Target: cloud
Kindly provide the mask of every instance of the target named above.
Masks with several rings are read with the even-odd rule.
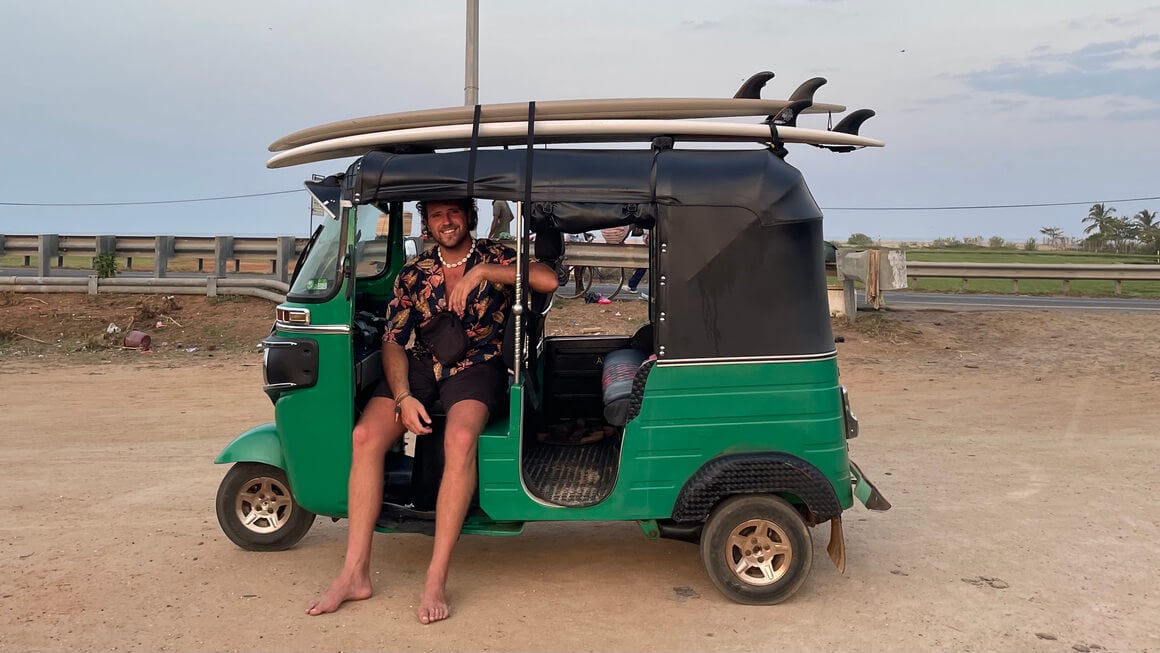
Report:
[[[971,87],[980,91],[1011,93],[1051,99],[1072,100],[1105,96],[1137,98],[1152,101],[1160,101],[1160,68],[1150,65],[1160,54],[1160,35],[1150,34],[1114,41],[1092,43],[1074,51],[1059,53],[1037,48],[1023,61],[1001,63],[987,70],[974,71],[959,77]]]
[[[1066,25],[1072,30],[1089,30],[1101,24],[1105,24],[1115,27],[1134,27],[1153,15],[1160,12],[1160,5],[1147,7],[1137,11],[1125,14],[1117,15],[1090,17],[1083,19],[1070,20]]]
[[[1108,114],[1107,119],[1127,122],[1140,121],[1160,121],[1160,107],[1151,107],[1153,108],[1131,109],[1114,111]]]
[[[679,25],[683,28],[699,31],[718,30],[722,28],[723,26],[722,22],[717,20],[682,20]]]

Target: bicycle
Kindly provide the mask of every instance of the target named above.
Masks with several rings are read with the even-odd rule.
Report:
[[[613,300],[623,289],[626,280],[634,268],[607,268],[588,266],[559,265],[557,269],[558,288],[555,293],[557,297],[571,299],[585,296],[589,291],[594,281],[598,279],[602,285],[610,282],[615,278],[615,289],[605,297]],[[607,272],[615,269],[615,273]]]

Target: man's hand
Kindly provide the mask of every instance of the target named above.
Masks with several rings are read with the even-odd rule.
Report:
[[[412,396],[407,396],[399,403],[400,415],[401,421],[408,430],[417,434],[428,434],[432,432],[430,426],[431,420],[423,404],[419,400]]]
[[[466,272],[453,289],[447,299],[449,309],[462,317],[466,309],[468,295],[480,285],[485,279],[485,271],[489,264],[481,264],[475,266]]]

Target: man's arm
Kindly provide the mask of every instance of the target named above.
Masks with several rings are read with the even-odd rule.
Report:
[[[480,264],[471,268],[456,286],[448,298],[448,305],[450,309],[461,315],[465,309],[467,296],[481,283],[486,282],[514,286],[516,279],[516,265]],[[545,294],[553,293],[558,287],[558,280],[554,271],[543,263],[531,262],[529,266],[529,285],[534,291]]]
[[[431,432],[430,426],[431,420],[422,403],[410,394],[409,380],[409,362],[404,347],[390,342],[383,344],[382,359],[384,374],[394,397],[403,399],[396,401],[396,411],[400,421],[412,432],[418,434],[426,434]]]

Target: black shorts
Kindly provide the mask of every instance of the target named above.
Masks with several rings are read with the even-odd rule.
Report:
[[[419,357],[409,352],[408,357],[410,392],[431,412],[437,401],[445,414],[456,403],[466,400],[475,400],[484,403],[490,414],[495,414],[502,403],[507,401],[507,371],[501,359],[497,357],[482,363],[472,365],[441,381],[437,381],[434,375],[434,360],[429,356]],[[373,396],[390,398],[394,396],[385,377],[375,388]]]

